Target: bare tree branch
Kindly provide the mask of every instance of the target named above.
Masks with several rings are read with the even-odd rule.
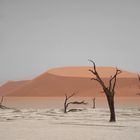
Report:
[[[91,78],[91,80],[94,80],[100,82],[97,78]]]
[[[97,70],[96,69],[96,65],[94,61],[89,59],[89,63],[90,61],[93,65],[95,73]]]
[[[67,96],[67,95],[66,93],[67,99],[69,99],[78,93],[78,91],[76,91],[71,94],[72,95]]]
[[[109,81],[109,89],[108,87],[109,91],[113,91],[111,92],[116,93],[114,92],[116,84],[117,75],[119,75],[122,71],[116,68],[116,71],[113,77],[112,75]]]
[[[67,104],[80,104],[87,105],[88,103],[83,100],[84,101],[76,101],[70,102]]]
[[[122,71],[116,68],[116,72],[114,76],[113,75],[114,79],[114,82],[112,88],[112,92],[115,93],[114,91],[115,89],[117,76],[118,75],[122,73]]]
[[[89,69],[90,72],[95,75],[96,74],[93,70]]]
[[[1,98],[0,105],[2,105],[4,99],[3,95]]]
[[[140,75],[138,73],[138,79],[140,83]]]
[[[121,72],[122,71],[116,68],[116,71],[114,75],[112,76],[111,77],[109,81],[109,84],[107,85],[106,86],[104,82],[97,71],[95,62],[91,60],[89,60],[93,65],[93,70],[88,70],[96,77],[91,78],[91,80],[94,80],[98,82],[101,86],[107,98],[108,103],[110,111],[110,122],[114,122],[116,121],[115,116],[114,100],[115,90],[116,83],[117,79],[117,74],[118,76]],[[140,81],[140,78],[139,79]]]
[[[4,100],[4,99],[3,95],[1,98],[0,105],[0,109],[11,109],[3,105],[2,104]]]
[[[138,73],[138,80],[140,83],[140,75]],[[140,96],[140,93],[137,93],[135,94]],[[138,86],[139,88],[140,90],[140,85]]]
[[[112,84],[112,75],[109,81],[109,92],[111,90]]]
[[[70,104],[81,104],[86,105],[87,104],[84,100],[82,101],[73,101],[69,102],[67,101],[77,93],[75,92],[74,92],[70,95],[68,97],[66,93],[65,95],[64,108],[64,113],[67,113],[68,112],[67,109]]]
[[[106,88],[103,81],[102,80],[97,71],[95,62],[91,60],[89,60],[93,65],[93,69],[95,70],[90,70],[92,69],[88,70],[95,76],[97,77],[95,78],[91,78],[94,80],[98,81],[104,89]]]

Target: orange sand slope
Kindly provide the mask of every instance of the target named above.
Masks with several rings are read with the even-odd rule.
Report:
[[[7,95],[11,93],[11,92],[15,92],[13,91],[27,84],[30,80],[26,80],[24,81],[9,81],[0,87],[0,95]]]
[[[101,92],[102,90],[99,84],[95,81],[91,81],[90,79],[93,75],[87,70],[93,68],[91,67],[66,67],[62,68],[57,68],[48,70],[47,72],[30,81],[23,85],[19,87],[14,87],[13,85],[13,90],[9,90],[5,85],[0,88],[2,88],[5,86],[5,90],[3,90],[3,94],[0,89],[0,94],[12,96],[60,96],[64,96],[65,93],[70,93],[74,91],[79,91],[77,96],[101,96],[105,95]],[[127,71],[123,71],[118,77],[117,84],[116,88],[117,96],[135,96],[138,91],[138,85],[137,74],[128,72]],[[107,84],[110,77],[112,75],[115,73],[115,68],[111,67],[99,67],[96,69],[100,72],[99,73],[105,82]]]
[[[94,68],[91,67],[65,67],[61,68],[56,68],[48,70],[47,74],[48,73],[55,75],[63,76],[68,77],[74,77],[91,78],[92,74],[87,70],[92,69]],[[100,75],[100,76],[105,78],[109,77],[115,73],[116,68],[110,67],[97,67],[97,70]],[[118,76],[121,78],[133,78],[138,76],[134,73],[126,72],[128,71],[123,71],[123,73]]]

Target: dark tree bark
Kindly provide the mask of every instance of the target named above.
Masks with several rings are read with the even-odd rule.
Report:
[[[95,103],[95,98],[92,99],[93,104],[92,108],[95,109],[96,104]]]
[[[114,103],[114,96],[108,96],[107,99],[110,111],[110,122],[115,122],[116,120],[115,110]]]
[[[138,73],[138,80],[140,84],[140,75]],[[140,96],[140,93],[138,93],[136,94]],[[139,84],[139,88],[140,90],[140,86]]]
[[[2,105],[3,101],[4,101],[4,97],[2,95],[0,103],[0,109],[10,109],[7,107]]]
[[[82,101],[75,101],[69,102],[69,99],[75,95],[77,93],[75,92],[73,93],[72,94],[68,96],[69,95],[65,94],[64,107],[64,113],[66,113],[70,111],[68,110],[67,110],[69,105],[72,104],[81,104],[86,105],[87,104],[84,100]]]
[[[2,105],[4,99],[3,95],[1,98],[0,105]]]
[[[138,73],[138,79],[140,83],[140,75]]]
[[[64,108],[64,113],[67,113],[67,109],[69,104],[68,101],[71,97],[73,97],[76,93],[75,92],[69,96],[66,94],[65,95]]]
[[[115,90],[117,78],[117,75],[121,73],[121,70],[120,70],[116,68],[116,71],[114,75],[110,78],[108,86],[106,86],[104,82],[100,76],[97,71],[95,62],[91,60],[88,61],[92,62],[93,66],[93,69],[89,69],[89,70],[94,76],[94,77],[90,79],[93,80],[94,80],[98,82],[101,86],[106,96],[108,103],[108,104],[110,111],[110,122],[115,122],[116,120],[115,111],[114,100]]]

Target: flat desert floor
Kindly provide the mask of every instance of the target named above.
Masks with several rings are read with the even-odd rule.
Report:
[[[112,123],[108,122],[109,118],[109,112],[107,108],[98,108],[96,109],[88,108],[78,112],[70,112],[66,114],[63,113],[62,109],[45,109],[18,109],[0,110],[0,140],[140,140],[140,108],[132,108],[116,109],[116,113],[117,121],[116,123]]]

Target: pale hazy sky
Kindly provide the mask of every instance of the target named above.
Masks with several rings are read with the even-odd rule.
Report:
[[[88,66],[89,64],[88,59],[94,59],[99,66],[117,66],[123,69],[136,72],[140,71],[140,0],[43,0],[0,0],[0,83],[9,80],[18,80],[31,78],[45,71],[50,68],[65,66]]]

